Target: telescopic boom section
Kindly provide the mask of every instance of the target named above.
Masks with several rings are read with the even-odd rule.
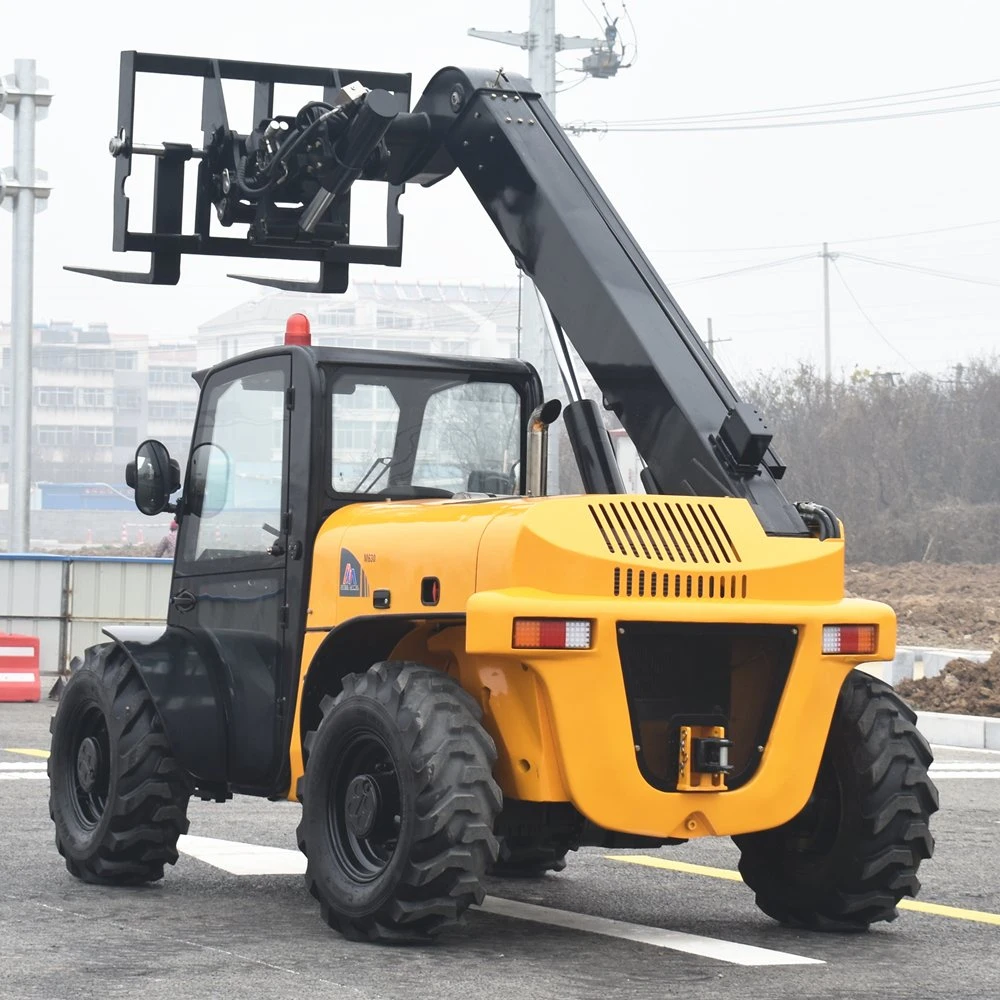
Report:
[[[319,261],[319,282],[254,277],[249,280],[274,287],[323,292],[344,292],[350,263],[400,266],[403,222],[397,203],[405,183],[433,184],[457,170],[465,177],[517,260],[542,293],[559,327],[577,350],[647,465],[642,476],[648,492],[746,498],[768,533],[782,535],[837,534],[836,521],[822,507],[789,504],[776,484],[784,470],[770,446],[771,434],[754,407],[739,398],[551,114],[527,80],[500,72],[446,68],[435,74],[414,110],[409,112],[409,75],[123,52],[121,65],[118,130],[109,147],[116,160],[114,249],[151,252],[152,262],[147,274],[71,267],[120,282],[177,283],[182,253]],[[134,138],[135,82],[138,73],[201,78],[204,149],[176,143],[141,144]],[[387,181],[386,245],[370,246],[350,242],[351,188],[356,180]],[[130,230],[125,185],[135,155],[155,156],[153,228],[149,233]],[[253,127],[246,135],[230,128],[224,94],[225,81],[254,82]],[[322,87],[323,101],[310,101],[293,115],[275,113],[275,84]],[[193,232],[183,231],[184,165],[199,160]],[[225,229],[239,223],[248,227],[245,237],[218,235],[214,222]],[[612,468],[592,482],[617,484]]]
[[[440,71],[430,82],[412,115],[402,115],[388,134],[392,151],[393,128],[415,132],[411,118],[427,116],[428,139],[407,158],[393,156],[392,180],[433,183],[457,168],[472,188],[522,268],[531,276],[648,466],[647,489],[660,493],[744,497],[752,504],[766,532],[779,535],[808,535],[803,519],[775,482],[785,471],[769,446],[771,435],[755,408],[742,402],[539,96],[524,78],[451,68]]]

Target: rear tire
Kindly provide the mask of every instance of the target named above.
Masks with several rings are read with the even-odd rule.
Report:
[[[492,830],[503,799],[491,772],[497,753],[493,742],[479,722],[481,712],[473,699],[447,675],[415,663],[387,662],[344,678],[342,693],[322,702],[323,720],[306,738],[307,767],[300,789],[304,812],[298,830],[298,845],[308,858],[306,886],[320,904],[323,920],[352,940],[408,942],[424,941],[457,922],[471,903],[481,903],[486,893],[480,881],[499,850]]]
[[[895,920],[900,898],[918,894],[920,884],[916,873],[921,861],[932,856],[934,844],[928,821],[938,807],[938,793],[927,772],[933,758],[927,742],[915,727],[916,716],[888,685],[858,670],[847,676],[841,690],[813,795],[802,812],[787,824],[773,830],[733,837],[742,852],[739,869],[747,885],[755,891],[757,906],[779,922],[818,930],[865,931],[872,922]]]
[[[186,811],[190,793],[189,781],[173,757],[152,700],[135,670],[113,643],[88,648],[82,666],[69,680],[50,726],[52,737],[48,769],[50,781],[50,815],[55,825],[55,843],[71,874],[89,883],[131,885],[161,880],[165,865],[177,862],[177,838],[188,830]]]

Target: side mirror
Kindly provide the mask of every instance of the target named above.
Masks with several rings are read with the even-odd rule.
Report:
[[[197,446],[191,453],[189,478],[185,498],[186,510],[197,517],[210,518],[226,509],[229,501],[231,466],[228,454],[221,447],[210,442],[206,442]]]
[[[180,475],[179,464],[170,458],[167,448],[158,440],[146,440],[137,448],[135,460],[126,467],[126,482],[134,491],[135,503],[140,512],[148,516],[154,516],[166,510],[174,510],[169,497],[180,488]]]

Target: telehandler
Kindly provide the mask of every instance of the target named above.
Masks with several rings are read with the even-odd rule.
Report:
[[[895,917],[900,898],[918,893],[917,867],[934,849],[928,821],[939,805],[914,713],[884,684],[857,666],[894,657],[895,615],[886,605],[844,597],[844,540],[839,520],[819,503],[787,501],[778,484],[784,471],[761,413],[739,398],[529,82],[512,74],[447,67],[435,75],[411,112],[409,75],[123,52],[113,205],[115,250],[151,253],[147,274],[79,270],[117,280],[176,284],[185,253],[319,262],[316,282],[252,278],[275,287],[344,292],[350,264],[401,264],[403,187],[462,175],[545,302],[547,330],[558,352],[568,401],[544,400],[539,375],[525,362],[312,347],[305,316],[291,316],[283,343],[224,361],[195,375],[201,393],[185,477],[159,441],[141,443],[126,475],[143,514],[173,511],[180,524],[166,627],[112,627],[69,682],[54,718],[49,768],[56,843],[72,875],[101,885],[153,882],[175,861],[191,795],[222,801],[236,793],[302,802],[298,842],[307,859],[306,883],[328,924],[353,940],[414,941],[437,935],[484,898],[484,876],[555,872],[579,845],[644,848],[731,835],[741,850],[740,871],[762,910],[778,921],[821,930],[861,929]],[[201,82],[203,145],[137,142],[133,134],[136,75],[193,77]],[[573,358],[581,359],[644,462],[642,495],[626,495],[599,404],[581,395]],[[547,428],[562,416],[586,493],[546,496]],[[352,184],[386,185],[386,244],[350,243]],[[155,160],[153,228],[131,230],[125,184],[137,155]],[[245,134],[229,126],[222,82],[253,88],[253,122]],[[312,87],[317,97],[288,115],[274,112],[275,86]],[[185,168],[196,174],[192,231],[183,230]]]

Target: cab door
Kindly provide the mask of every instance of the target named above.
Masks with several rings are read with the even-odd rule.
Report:
[[[192,633],[193,647],[214,651],[216,697],[225,708],[228,782],[236,789],[270,788],[282,766],[286,698],[297,644],[288,640],[290,615],[296,613],[298,600],[289,600],[288,561],[302,551],[301,538],[292,538],[293,508],[305,505],[306,484],[290,485],[289,469],[292,414],[292,355],[285,353],[236,363],[213,372],[205,382],[190,456],[167,623]]]

